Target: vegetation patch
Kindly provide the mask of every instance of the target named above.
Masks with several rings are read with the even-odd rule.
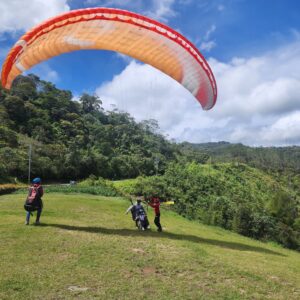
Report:
[[[203,165],[195,163],[189,164],[170,164],[163,176],[141,177],[130,181],[130,191],[136,195],[143,195],[147,198],[154,194],[165,200],[175,200],[174,210],[185,217],[191,219],[198,220],[207,224],[219,226],[256,239],[265,240],[273,240],[293,249],[300,249],[300,238],[299,197],[297,193],[281,184],[267,173],[243,164],[223,164]],[[129,182],[125,181],[122,187],[122,181],[118,183],[119,190],[126,190]]]
[[[7,194],[14,192],[20,189],[24,189],[25,187],[24,185],[14,184],[0,184],[0,195]]]

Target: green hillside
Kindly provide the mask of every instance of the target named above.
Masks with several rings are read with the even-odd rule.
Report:
[[[269,243],[262,243],[216,227],[203,225],[194,221],[187,220],[170,211],[162,210],[162,222],[165,232],[157,233],[152,225],[152,232],[138,232],[129,216],[123,215],[129,202],[121,198],[109,198],[84,194],[68,195],[48,193],[44,197],[45,207],[41,226],[24,226],[25,213],[22,207],[25,195],[17,194],[1,196],[0,225],[1,242],[0,247],[0,299],[131,299],[135,298],[152,299],[300,299],[300,254]],[[152,222],[153,216],[152,211],[148,211]]]
[[[150,197],[155,192],[160,198],[176,200],[174,209],[180,214],[190,219],[195,219],[207,224],[219,226],[256,239],[277,241],[289,248],[300,249],[299,193],[288,185],[284,185],[268,174],[260,170],[238,163],[205,165],[193,163],[189,164],[170,164],[163,176],[141,177],[136,180],[116,182],[115,186],[120,190],[128,193]]]
[[[225,142],[216,142],[195,144],[186,142],[181,144],[182,148],[187,150],[191,149],[195,149],[201,153],[205,154],[215,162],[239,162],[246,163],[254,167],[274,172],[275,171],[283,173],[289,172],[293,174],[299,173],[300,167],[300,146],[272,147],[250,147],[240,143],[236,144]]]
[[[31,172],[32,176],[39,176],[47,180],[58,181],[75,180],[86,178],[92,174],[110,179],[133,178],[139,175],[151,175],[163,172],[167,163],[176,159],[177,151],[172,143],[167,140],[160,134],[158,125],[155,120],[145,120],[138,123],[128,113],[120,111],[116,108],[110,111],[103,110],[102,102],[97,96],[85,94],[81,95],[78,100],[74,100],[71,91],[57,89],[54,84],[41,80],[33,74],[26,76],[19,76],[14,82],[12,89],[8,91],[0,87],[0,183],[6,183],[16,178],[24,182],[28,173],[28,153],[29,145],[32,145],[32,157]]]

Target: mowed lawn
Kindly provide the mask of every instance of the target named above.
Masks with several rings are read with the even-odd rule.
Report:
[[[129,202],[121,198],[109,198],[84,194],[45,194],[44,200],[45,206],[41,220],[42,226],[24,225],[25,213],[23,206],[25,195],[5,195],[0,197],[0,299],[182,299],[300,299],[300,254],[273,244],[267,244],[249,239],[216,227],[211,227],[187,220],[167,210],[162,210],[162,224],[165,230],[162,234],[155,231],[152,209],[148,212],[151,223],[151,232],[137,231],[129,215],[124,215]]]

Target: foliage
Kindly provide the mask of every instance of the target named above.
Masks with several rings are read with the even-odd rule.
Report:
[[[0,187],[0,195],[7,194],[11,193],[15,191],[19,188],[16,184],[1,184]]]
[[[64,193],[68,194],[77,193],[81,193],[111,197],[115,197],[119,195],[119,194],[116,190],[111,184],[104,182],[102,183],[98,183],[93,185],[81,184],[71,185],[67,184],[61,185],[48,185],[44,186],[44,189],[45,193]],[[20,188],[14,193],[19,194],[23,194],[27,192],[27,188]]]
[[[278,147],[251,147],[240,144],[233,144],[226,142],[194,144],[185,142],[180,145],[183,151],[197,151],[210,157],[212,162],[227,162],[234,163],[232,162],[244,163],[253,167],[261,169],[272,173],[277,172],[280,176],[289,172],[293,175],[299,174],[300,168],[300,146]]]
[[[137,193],[136,190],[136,185],[137,179],[127,179],[125,180],[113,181],[113,185],[120,194],[125,196],[129,195],[133,195]]]

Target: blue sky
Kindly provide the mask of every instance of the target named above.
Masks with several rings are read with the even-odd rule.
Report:
[[[113,7],[130,10],[158,20],[179,31],[197,46],[209,62],[217,80],[219,95],[215,109],[204,113],[192,96],[170,79],[151,67],[109,51],[82,51],[65,54],[38,65],[31,70],[42,78],[53,82],[60,88],[71,90],[76,98],[83,92],[97,93],[103,101],[105,108],[110,109],[114,105],[129,112],[138,120],[154,118],[159,121],[163,133],[179,141],[203,142],[224,140],[259,146],[300,144],[300,58],[300,1],[294,0],[143,0],[56,0],[49,1],[34,0],[0,0],[0,63],[2,63],[9,49],[26,30],[46,19],[68,10],[98,6]],[[139,105],[142,98],[144,106]]]

